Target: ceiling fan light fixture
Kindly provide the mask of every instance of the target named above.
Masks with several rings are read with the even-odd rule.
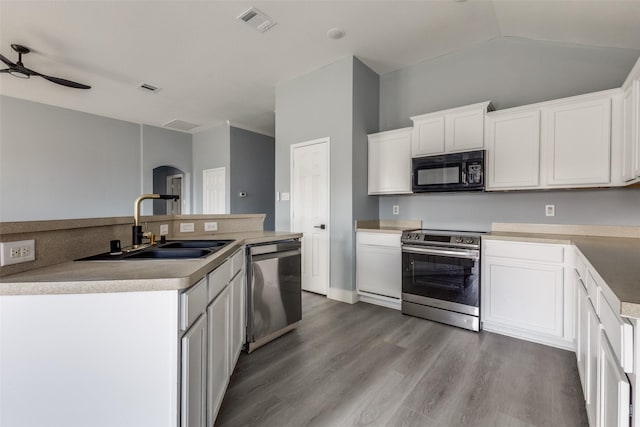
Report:
[[[25,73],[18,70],[12,70],[8,71],[9,74],[15,77],[23,79],[29,79],[30,77],[30,75]]]

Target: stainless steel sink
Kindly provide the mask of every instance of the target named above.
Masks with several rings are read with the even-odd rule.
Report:
[[[206,257],[218,251],[234,240],[177,240],[159,244],[135,251],[127,252],[117,255],[111,255],[109,252],[79,259],[76,261],[114,261],[125,260],[166,259],[197,259]]]

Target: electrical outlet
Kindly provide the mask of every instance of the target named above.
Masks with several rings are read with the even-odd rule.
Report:
[[[26,262],[33,261],[35,260],[35,240],[23,240],[25,241],[4,242],[0,243],[0,265],[2,266]]]
[[[545,208],[545,215],[548,217],[554,217],[555,215],[555,205],[546,205]]]
[[[393,205],[393,214],[395,215],[399,215],[399,205]]]
[[[160,227],[160,234],[161,236],[165,235],[168,235],[169,229],[169,228],[168,224],[161,224]]]
[[[217,231],[218,229],[217,222],[205,222],[204,225],[204,231]]]
[[[194,223],[180,223],[180,232],[194,232]]]

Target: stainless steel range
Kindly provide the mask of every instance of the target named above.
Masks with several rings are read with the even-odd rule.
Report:
[[[479,311],[480,305],[480,232],[464,232],[437,230],[409,230],[402,233],[402,313],[456,326],[475,331],[480,331]]]

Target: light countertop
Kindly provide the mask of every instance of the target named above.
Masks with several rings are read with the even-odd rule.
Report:
[[[516,241],[538,243],[564,244],[573,245],[580,251],[606,283],[613,292],[620,302],[619,313],[623,316],[640,318],[640,238],[609,237],[534,233],[494,232],[483,235],[483,239]]]
[[[9,295],[79,294],[88,293],[131,292],[169,290],[180,290],[190,287],[223,262],[239,248],[246,244],[255,244],[303,237],[301,233],[259,231],[255,232],[224,233],[215,235],[215,239],[235,241],[213,254],[201,259],[175,260],[95,261],[73,261],[11,275],[0,278],[0,296]]]

